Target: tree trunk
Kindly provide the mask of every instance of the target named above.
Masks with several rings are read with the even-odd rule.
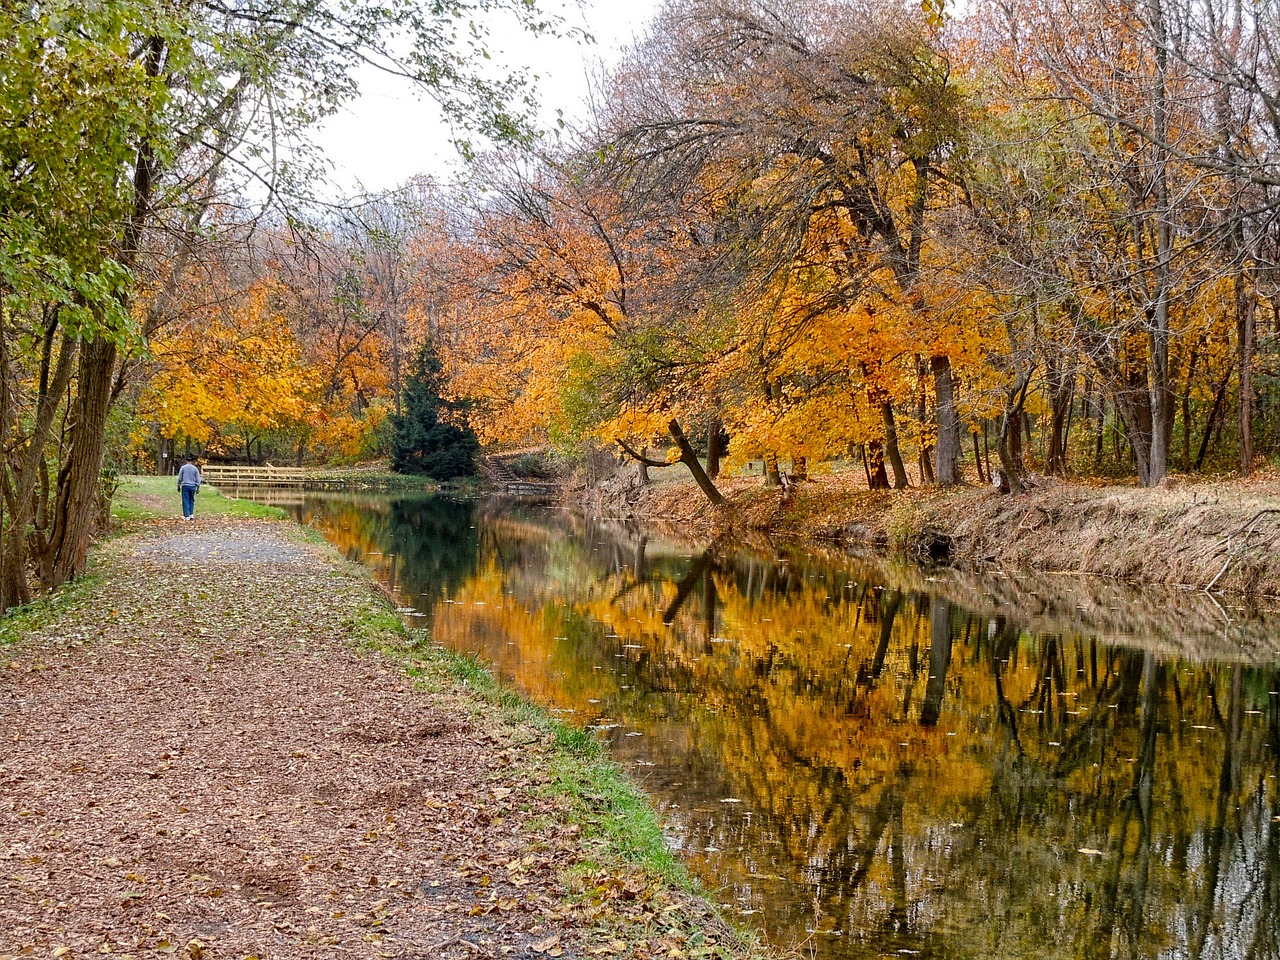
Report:
[[[1199,340],[1193,343],[1188,364],[1187,376],[1182,388],[1180,400],[1182,429],[1181,471],[1189,472],[1191,465],[1191,392],[1202,341]]]
[[[778,458],[776,453],[770,451],[763,454],[763,464],[765,480],[765,485],[769,487],[776,487],[781,485],[781,473]]]
[[[1152,466],[1160,459],[1152,448],[1159,449],[1159,444],[1154,442],[1152,434],[1157,433],[1155,412],[1152,406],[1155,390],[1148,387],[1146,364],[1132,364],[1114,390],[1114,403],[1121,422],[1124,426],[1140,485],[1146,487],[1154,486],[1160,480],[1152,478]]]
[[[1105,396],[1100,393],[1096,400],[1093,409],[1096,413],[1096,424],[1094,442],[1094,450],[1093,465],[1095,470],[1100,469],[1103,452],[1105,448],[1106,403]]]
[[[1006,395],[997,442],[997,451],[1004,480],[1010,492],[1015,494],[1024,492],[1026,471],[1022,451],[1021,421],[1032,370],[1028,369],[1021,373],[1019,379]]]
[[[687,466],[700,488],[712,504],[719,504],[724,502],[724,498],[703,468],[676,419],[672,419],[668,425],[668,430],[680,451],[680,460]]]
[[[922,440],[918,458],[918,470],[920,485],[925,486],[933,486],[936,482],[932,458],[935,448]]]
[[[893,472],[895,489],[905,489],[909,487],[909,483],[900,450],[893,407],[891,401],[885,400],[880,405],[881,412],[885,433],[883,448]],[[883,458],[880,466],[883,470]]]
[[[881,441],[873,440],[868,443],[866,454],[867,473],[869,489],[889,489],[890,487],[884,460],[884,447]]]
[[[916,420],[919,425],[919,445],[917,453],[918,482],[923,486],[932,486],[937,482],[933,464],[934,444],[930,442],[930,433],[926,426],[929,417],[926,384],[928,378],[927,365],[923,357],[918,354],[915,358],[917,386]]]
[[[992,476],[990,457],[990,448],[988,423],[984,418],[982,431],[983,443],[983,460],[985,464],[987,478],[989,482]]]
[[[1021,453],[1020,402],[1017,409],[1006,408],[1001,420],[1000,431],[997,443],[997,451],[1004,479],[1010,493],[1017,494],[1025,491],[1025,470]]]
[[[1149,0],[1156,70],[1152,101],[1153,122],[1155,127],[1154,200],[1157,219],[1154,270],[1155,294],[1150,329],[1150,412],[1151,424],[1148,466],[1145,478],[1139,470],[1143,486],[1155,486],[1168,472],[1173,420],[1173,395],[1170,372],[1170,304],[1172,292],[1172,263],[1174,244],[1174,213],[1168,178],[1169,151],[1158,144],[1167,143],[1170,130],[1167,30],[1159,0]]]
[[[934,379],[936,404],[935,415],[937,426],[936,461],[936,481],[944,487],[958,485],[961,481],[959,462],[961,443],[960,423],[955,403],[954,384],[950,360],[947,356],[935,356],[930,358],[930,366]]]
[[[713,480],[718,479],[720,471],[723,450],[722,445],[722,435],[723,427],[720,418],[714,416],[708,429],[707,440],[707,454],[706,471],[708,476]]]
[[[83,571],[89,545],[102,511],[101,475],[105,442],[105,431],[118,350],[114,343],[104,337],[87,342],[81,351],[70,448],[60,471],[56,506],[48,551],[46,588],[55,589]]]
[[[1045,461],[1046,472],[1053,475],[1065,477],[1068,473],[1066,428],[1069,414],[1074,398],[1075,370],[1066,363],[1052,363],[1048,365],[1047,378],[1051,404],[1050,431]]]
[[[1254,456],[1253,429],[1253,395],[1251,362],[1254,349],[1254,304],[1248,293],[1243,270],[1237,270],[1234,280],[1239,349],[1239,375],[1240,475],[1248,477],[1252,471]]]
[[[1232,370],[1229,365],[1215,392],[1214,401],[1211,407],[1206,423],[1202,439],[1194,465],[1194,469],[1198,472],[1202,468],[1216,425],[1220,419],[1226,392],[1231,378]]]
[[[79,340],[63,336],[56,363],[51,371],[53,334],[56,328],[56,321],[49,326],[42,361],[35,420],[21,456],[17,462],[12,484],[6,478],[5,493],[9,509],[8,536],[5,540],[2,563],[4,570],[0,585],[0,610],[27,603],[31,598],[30,586],[27,581],[28,530],[35,526],[38,484],[45,488],[47,449],[56,415],[76,364]],[[30,534],[38,552],[44,552],[39,532]],[[42,495],[38,502],[47,503]]]

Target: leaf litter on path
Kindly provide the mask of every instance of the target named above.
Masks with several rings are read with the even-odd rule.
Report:
[[[186,958],[425,957],[729,955],[745,949],[703,902],[642,878],[597,873],[572,880],[565,871],[593,856],[542,783],[540,734],[482,715],[485,707],[458,690],[418,691],[393,661],[346,644],[362,613],[380,604],[369,581],[291,538],[275,522],[201,520],[195,524],[163,522],[104,547],[104,575],[89,598],[0,656],[0,896],[0,960],[21,956],[181,956]]]

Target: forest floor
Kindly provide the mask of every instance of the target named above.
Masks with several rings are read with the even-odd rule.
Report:
[[[1247,479],[1172,480],[1155,489],[1041,478],[1026,494],[1006,495],[986,486],[967,485],[955,489],[921,488],[898,491],[870,491],[858,472],[820,474],[785,491],[764,486],[760,477],[730,477],[719,482],[727,503],[712,508],[695,484],[668,467],[657,480],[644,488],[616,480],[596,491],[591,508],[598,514],[647,521],[689,540],[760,534],[833,544],[852,550],[893,550],[924,555],[944,543],[950,561],[961,566],[1094,575],[1137,583],[1207,589],[1243,596],[1280,597],[1280,471],[1268,468]]]
[[[481,670],[410,635],[367,576],[284,522],[203,514],[193,520],[134,520],[135,531],[99,546],[90,576],[0,624],[0,958],[101,956],[282,959],[310,957],[420,958],[762,956],[761,947],[746,945],[685,882],[671,862],[641,856],[629,818],[648,816],[650,844],[662,840],[651,813],[587,734],[566,730],[485,680]]]

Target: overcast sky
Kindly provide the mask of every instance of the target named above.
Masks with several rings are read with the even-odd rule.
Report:
[[[372,71],[361,79],[362,97],[326,123],[317,140],[334,167],[333,178],[343,192],[362,189],[374,192],[396,187],[420,172],[445,177],[458,160],[449,140],[450,134],[431,103],[417,98],[407,85]],[[612,65],[655,15],[661,0],[582,0],[580,9],[569,0],[566,18],[591,32],[598,42],[591,46],[549,38],[517,37],[507,43],[506,56],[538,73],[544,122],[550,123],[558,107],[567,118],[581,117],[591,77],[601,62]],[[555,4],[543,3],[544,9],[556,9]]]

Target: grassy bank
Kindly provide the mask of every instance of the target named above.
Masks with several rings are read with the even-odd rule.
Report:
[[[127,531],[146,521],[167,517],[182,517],[181,498],[173,477],[128,475],[121,477],[112,505],[112,522]],[[279,508],[260,504],[250,500],[225,497],[214,485],[206,484],[201,487],[196,500],[196,516],[262,519],[284,519],[288,515]]]

